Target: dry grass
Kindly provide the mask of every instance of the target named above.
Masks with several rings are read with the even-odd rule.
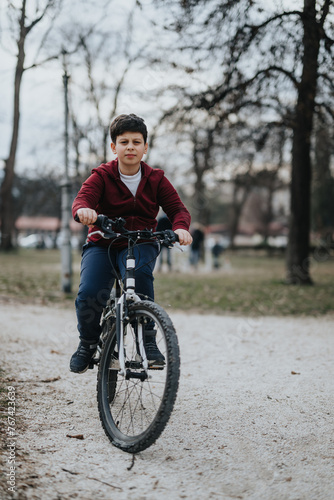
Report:
[[[166,275],[160,275],[156,281],[156,299],[162,306],[186,310],[195,310],[199,312],[212,312],[220,314],[267,315],[320,315],[334,312],[334,260],[329,258],[320,263],[312,259],[311,274],[314,281],[314,286],[291,286],[285,284],[285,263],[283,257],[269,257],[264,254],[239,255],[228,252],[224,259],[230,264],[217,271],[204,274],[199,273]]]
[[[163,274],[156,273],[155,287],[156,293],[156,301],[166,308],[179,309],[191,311],[251,315],[320,315],[333,312],[334,280],[334,259],[327,257],[321,262],[312,259],[311,273],[315,283],[314,286],[288,286],[284,284],[285,266],[283,257],[270,257],[253,253],[249,255],[227,252],[224,258],[229,264],[214,272],[194,272]],[[79,272],[80,256],[78,252],[73,253],[73,294],[63,294],[60,285],[60,253],[56,250],[21,250],[11,254],[1,254],[0,279],[0,300],[5,301],[32,302],[42,304],[56,304],[64,307],[72,307],[79,281]]]
[[[66,295],[61,292],[61,277],[60,254],[59,250],[27,250],[21,249],[11,253],[0,254],[1,263],[0,272],[0,297],[2,301],[7,300],[11,301],[16,300],[22,302],[32,302],[42,304],[60,303],[65,306],[68,302],[72,304],[73,294]],[[79,277],[78,268],[80,257],[78,253],[73,253],[73,267],[75,271],[73,274],[73,290],[77,289]]]

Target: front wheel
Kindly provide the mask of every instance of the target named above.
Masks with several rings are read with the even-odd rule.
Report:
[[[116,342],[116,327],[112,325],[102,352],[98,371],[97,394],[99,413],[103,428],[113,445],[129,453],[138,453],[153,444],[163,431],[172,412],[177,393],[180,370],[180,360],[178,342],[174,327],[167,313],[158,305],[149,301],[141,301],[130,306],[127,320],[124,325],[124,344],[126,367],[131,371],[132,375],[129,379],[119,374],[118,352]],[[145,379],[141,358],[138,352],[137,332],[140,325],[153,325],[156,332],[156,343],[165,360],[165,364],[157,369],[148,370],[149,377]]]

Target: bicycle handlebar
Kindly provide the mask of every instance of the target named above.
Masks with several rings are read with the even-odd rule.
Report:
[[[152,230],[147,229],[130,231],[124,228],[126,221],[120,217],[114,220],[110,219],[106,216],[101,214],[102,215],[98,215],[94,225],[102,229],[103,237],[107,239],[115,239],[118,237],[123,236],[128,238],[135,237],[139,239],[152,240],[159,240],[161,244],[169,246],[179,241],[178,235],[173,231],[169,229],[155,232]]]

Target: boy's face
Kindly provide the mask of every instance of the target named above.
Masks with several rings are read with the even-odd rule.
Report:
[[[129,175],[137,173],[143,156],[147,151],[148,147],[148,143],[144,143],[144,139],[142,134],[137,132],[125,132],[121,135],[117,136],[116,143],[117,144],[111,143],[111,148],[114,154],[118,155],[119,167],[122,173]]]

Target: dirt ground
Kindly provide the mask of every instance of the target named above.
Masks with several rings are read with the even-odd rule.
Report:
[[[73,311],[26,305],[18,306],[2,304],[0,308],[2,363],[7,378],[5,384],[15,389],[16,427],[15,447],[9,434],[2,458],[0,498],[39,499],[145,499],[192,499],[317,500],[333,498],[334,480],[334,435],[333,431],[334,375],[334,317],[310,318],[278,318],[272,317],[250,318],[170,313],[178,333],[182,360],[181,382],[175,409],[166,429],[154,446],[134,457],[111,446],[100,425],[96,401],[96,370],[90,370],[81,376],[70,373],[68,367],[69,359],[77,344],[76,323]],[[15,452],[15,493],[7,491],[6,477],[10,472],[8,461]],[[83,434],[83,440],[68,437]]]

